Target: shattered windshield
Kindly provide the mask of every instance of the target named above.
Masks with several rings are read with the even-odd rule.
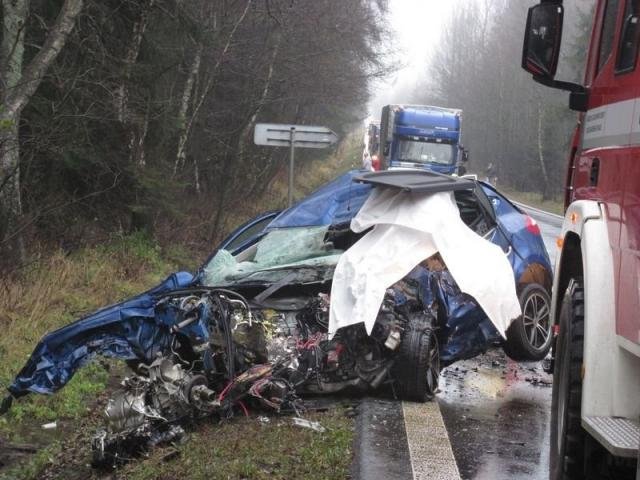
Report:
[[[449,165],[455,163],[456,146],[450,144],[425,141],[418,141],[406,139],[401,139],[399,143],[398,161],[418,163],[435,163]]]
[[[269,232],[258,242],[234,256],[228,250],[221,250],[205,265],[203,284],[209,286],[226,286],[240,281],[247,282],[272,282],[283,278],[293,270],[301,271],[301,276],[311,281],[309,270],[327,271],[327,267],[335,267],[343,250],[335,248],[333,242],[328,239],[329,225],[275,229]]]

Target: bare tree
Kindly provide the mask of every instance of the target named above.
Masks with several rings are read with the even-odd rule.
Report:
[[[2,78],[2,110],[0,114],[0,170],[2,174],[0,196],[5,224],[4,229],[4,242],[13,238],[14,247],[23,260],[25,255],[22,235],[15,232],[22,213],[18,131],[21,112],[34,94],[47,70],[63,48],[67,38],[74,26],[76,18],[83,6],[83,0],[65,0],[56,20],[38,53],[27,65],[23,66],[25,30],[29,13],[29,0],[3,0],[3,35],[0,47]]]
[[[232,205],[259,204],[286,162],[282,152],[257,148],[251,140],[254,123],[261,121],[329,124],[341,134],[355,122],[368,96],[368,82],[388,69],[378,48],[388,38],[385,28],[386,0],[317,0],[309,3],[287,0],[193,1],[157,0],[67,0],[59,11],[48,2],[6,0],[3,4],[4,33],[2,39],[2,94],[5,108],[0,113],[2,171],[0,177],[4,224],[0,246],[3,250],[12,240],[16,252],[21,231],[28,240],[83,244],[89,231],[93,237],[141,228],[151,232],[171,232],[173,242],[200,229],[200,238],[220,236]],[[44,67],[32,79],[29,74],[35,64]],[[51,50],[49,43],[52,38],[64,39]],[[56,52],[55,56],[42,57],[47,52]]]
[[[463,108],[463,142],[471,151],[472,162],[470,168],[481,174],[490,162],[496,167],[502,183],[524,190],[542,192],[546,199],[561,190],[565,159],[573,116],[566,107],[566,96],[532,83],[528,75],[520,67],[521,46],[527,7],[526,3],[501,0],[469,0],[456,9],[444,27],[438,51],[428,69],[429,88],[437,94],[431,95],[428,101],[435,101],[444,106]],[[588,27],[581,17],[578,25],[566,25],[570,35],[583,35]],[[575,68],[583,52],[575,51],[573,61],[564,64]],[[574,4],[577,0],[566,0],[565,5]],[[414,102],[420,103],[426,99],[418,97]],[[573,77],[570,73],[565,72],[564,77]]]

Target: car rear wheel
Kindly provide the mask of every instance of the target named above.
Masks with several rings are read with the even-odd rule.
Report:
[[[437,339],[432,327],[429,325],[422,328],[413,327],[406,332],[404,336],[394,363],[394,374],[396,390],[401,399],[422,402],[432,400],[438,388],[440,369],[439,349]]]
[[[519,299],[523,314],[520,318],[513,321],[505,333],[507,338],[504,344],[504,351],[512,359],[518,361],[541,361],[547,354],[552,344],[552,329],[550,313],[551,299],[545,288],[536,283],[526,284],[519,294]]]

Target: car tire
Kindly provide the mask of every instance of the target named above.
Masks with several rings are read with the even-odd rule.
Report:
[[[404,334],[393,368],[393,375],[395,380],[396,392],[400,399],[421,402],[425,402],[433,398],[438,388],[440,369],[439,349],[437,339],[431,325],[420,328],[412,327]]]
[[[546,289],[537,283],[526,284],[518,296],[523,313],[521,317],[513,321],[506,332],[506,340],[503,345],[504,352],[512,359],[516,361],[539,361],[545,358],[551,346],[553,337],[550,313],[551,299]]]
[[[560,330],[557,340],[557,349],[554,370],[550,439],[550,480],[575,480],[585,478],[584,463],[585,442],[587,435],[581,425],[581,408],[582,386],[581,372],[583,359],[584,333],[584,293],[580,282],[572,279],[563,299],[559,320]]]

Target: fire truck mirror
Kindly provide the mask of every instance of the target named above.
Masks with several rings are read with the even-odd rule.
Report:
[[[555,75],[559,56],[562,33],[563,17],[564,10],[560,2],[554,1],[546,1],[530,8],[528,14],[523,47],[522,67],[531,74],[538,77],[551,78]]]

